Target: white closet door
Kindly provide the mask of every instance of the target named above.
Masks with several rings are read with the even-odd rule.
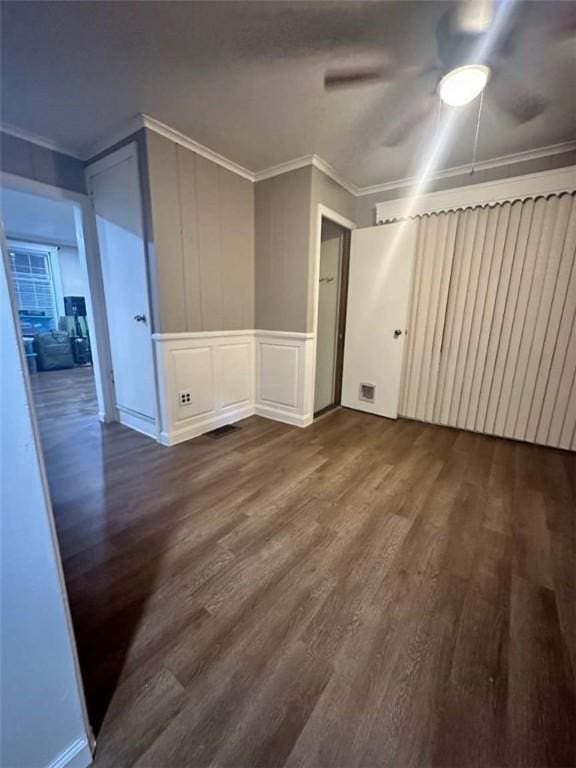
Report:
[[[137,157],[135,145],[128,145],[90,166],[87,171],[87,179],[95,210],[113,369],[116,404],[121,422],[146,434],[155,435],[156,397],[147,274]]]
[[[342,390],[342,405],[391,418],[397,418],[411,276],[416,244],[417,223],[409,221],[352,231]]]

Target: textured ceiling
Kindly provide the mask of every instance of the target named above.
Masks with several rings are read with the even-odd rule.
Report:
[[[2,2],[2,121],[50,139],[85,155],[93,144],[117,130],[138,112],[146,113],[255,172],[300,156],[317,153],[359,187],[410,176],[434,136],[435,109],[396,147],[385,147],[383,141],[412,109],[419,114],[439,75],[418,76],[418,72],[437,63],[435,28],[441,15],[451,6],[446,2],[241,2]],[[487,159],[576,139],[575,39],[566,33],[565,8],[575,4],[549,0],[517,4],[513,54],[501,65],[498,78],[487,87],[479,140],[479,159]],[[326,93],[322,84],[325,68],[374,63],[393,64],[398,74],[389,82]],[[460,165],[471,158],[476,106],[466,107],[443,160],[444,166]],[[528,86],[551,101],[547,111],[520,126],[501,107]]]

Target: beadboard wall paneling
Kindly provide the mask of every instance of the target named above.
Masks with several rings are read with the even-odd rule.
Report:
[[[404,369],[400,413],[407,417],[576,451],[576,203],[574,194],[562,195],[424,216],[420,220],[411,301],[408,343]]]

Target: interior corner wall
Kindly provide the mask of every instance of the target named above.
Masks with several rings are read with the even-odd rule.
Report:
[[[499,166],[475,172],[473,176],[467,173],[451,177],[438,179],[427,186],[426,192],[434,192],[494,181],[510,177],[540,172],[568,166],[576,165],[576,150],[553,155]],[[356,200],[355,213],[356,226],[363,227],[374,226],[376,222],[376,205],[385,201],[405,197],[412,193],[412,187],[396,187],[389,190],[372,194],[359,196]]]
[[[255,322],[257,328],[265,330],[307,332],[307,312],[312,180],[312,167],[308,166],[255,183],[255,281],[256,287],[255,310]]]
[[[252,329],[254,324],[254,185],[249,181],[159,134],[146,130],[147,176],[158,310],[157,333],[171,333]]]
[[[86,188],[84,174],[84,164],[81,160],[65,154],[57,152],[0,131],[0,167],[3,172],[12,174],[76,192],[86,194]]]
[[[256,183],[255,197],[256,265],[256,327],[265,330],[296,332],[312,332],[314,327],[314,258],[316,250],[316,213],[318,204],[323,204],[345,217],[354,220],[356,198],[316,167],[308,166]]]

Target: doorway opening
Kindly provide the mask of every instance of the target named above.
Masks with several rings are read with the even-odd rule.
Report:
[[[340,405],[341,399],[348,285],[350,242],[350,230],[322,216],[318,280],[318,306],[316,349],[316,366],[314,400],[314,415],[317,417]]]
[[[32,192],[8,188],[2,186],[1,209],[8,249],[8,263],[12,280],[14,300],[37,412],[41,425],[51,424],[51,432],[57,431],[69,408],[89,419],[98,420],[99,410],[93,362],[95,342],[88,281],[81,253],[82,246],[79,242],[75,206],[72,201],[51,199]]]

